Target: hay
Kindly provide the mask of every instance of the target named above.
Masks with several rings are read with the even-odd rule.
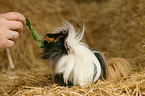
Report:
[[[100,95],[104,96],[111,95],[121,96],[120,95],[128,96],[132,96],[145,95],[145,63],[145,54],[145,38],[144,40],[145,34],[144,30],[145,28],[145,1],[143,0],[92,0],[91,2],[88,0],[70,0],[72,1],[64,0],[44,0],[40,2],[40,0],[0,0],[0,13],[11,11],[17,11],[25,15],[32,23],[35,29],[39,34],[41,38],[48,32],[52,31],[56,28],[62,25],[62,19],[68,20],[70,22],[74,25],[76,29],[82,29],[82,23],[85,23],[86,27],[85,35],[83,41],[88,44],[91,48],[96,49],[103,52],[107,52],[106,57],[107,59],[113,57],[123,57],[129,60],[133,68],[133,73],[129,77],[125,78],[120,82],[116,82],[100,81],[97,83],[81,89],[78,85],[71,88],[63,87],[59,86],[53,82],[53,79],[47,66],[47,61],[41,60],[41,54],[42,50],[37,47],[37,42],[32,39],[31,34],[27,27],[24,25],[24,31],[20,33],[20,38],[16,40],[16,45],[10,49],[15,66],[15,70],[9,70],[9,64],[7,56],[6,51],[0,52],[0,90],[0,94],[3,95],[53,95],[51,96],[60,95],[73,95],[80,96],[84,95],[89,96]]]
[[[145,72],[137,73],[135,73],[126,78],[123,78],[122,81],[118,82],[100,81],[99,81],[95,84],[93,84],[89,86],[81,88],[80,86],[75,86],[70,88],[66,87],[63,87],[56,84],[53,81],[52,75],[50,74],[49,73],[47,68],[43,69],[28,70],[23,73],[23,71],[25,70],[13,72],[6,72],[2,74],[1,73],[0,85],[6,87],[0,87],[0,91],[1,95],[9,95],[18,96],[25,95],[30,96],[37,95],[50,96],[50,95],[54,96],[58,95],[71,96],[99,96],[111,96],[109,95],[118,96],[122,95],[125,96],[133,96],[137,95],[138,96],[143,96],[141,95],[145,94]]]

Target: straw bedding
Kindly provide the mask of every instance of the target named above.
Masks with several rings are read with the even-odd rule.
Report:
[[[41,38],[48,32],[52,32],[54,30],[58,27],[62,26],[63,19],[67,20],[74,25],[77,30],[81,30],[84,22],[86,27],[85,34],[82,41],[88,44],[90,48],[98,50],[105,53],[106,60],[113,57],[121,57],[125,58],[129,60],[131,64],[133,72],[129,76],[124,78],[119,82],[99,81],[95,84],[85,87],[76,86],[69,88],[60,86],[53,82],[51,71],[48,67],[48,62],[41,59],[41,55],[42,49],[38,48],[38,43],[31,37],[31,33],[25,25],[23,32],[20,33],[20,38],[15,41],[15,46],[10,49],[15,66],[15,70],[11,70],[9,64],[6,51],[0,52],[0,95],[8,96],[9,95],[19,96],[24,95],[28,96],[37,95],[44,95],[57,96],[55,95],[64,96],[107,96],[141,96],[145,95],[145,54],[145,38],[145,1],[143,0],[79,0],[42,0],[44,1],[36,0],[0,0],[0,13],[12,11],[16,11],[21,13],[25,15],[32,23],[36,31],[37,31]]]

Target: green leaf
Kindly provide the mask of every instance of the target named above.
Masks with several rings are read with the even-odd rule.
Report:
[[[36,41],[40,41],[39,42],[38,44],[39,48],[43,48],[44,47],[44,43],[43,42],[37,33],[34,29],[31,23],[27,18],[26,20],[26,24],[29,28],[32,34],[32,36]]]
[[[44,42],[43,41],[39,41],[38,45],[40,49],[41,48],[44,48]]]

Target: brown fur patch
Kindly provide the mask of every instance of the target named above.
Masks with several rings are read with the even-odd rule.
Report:
[[[131,72],[131,68],[130,64],[126,59],[120,58],[114,58],[110,60],[107,64],[108,72],[106,80],[113,81],[119,81],[123,78],[121,77],[127,77]]]
[[[60,38],[65,36],[66,35],[62,35],[58,37],[53,41],[58,41]]]
[[[49,43],[54,41],[54,38],[50,38],[46,36],[43,40],[48,42]]]

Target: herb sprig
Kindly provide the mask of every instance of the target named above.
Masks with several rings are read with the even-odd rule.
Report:
[[[29,28],[32,34],[32,36],[35,40],[39,42],[38,44],[39,48],[44,48],[44,43],[41,39],[37,33],[34,29],[31,23],[27,18],[26,20],[26,24]]]

